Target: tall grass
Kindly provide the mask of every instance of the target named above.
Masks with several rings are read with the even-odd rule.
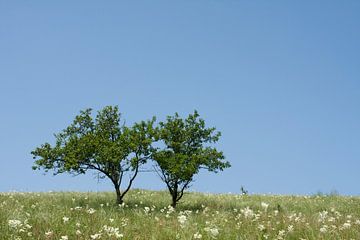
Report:
[[[0,193],[0,239],[132,239],[360,239],[360,197],[326,196],[288,196],[215,194],[187,193],[175,211],[169,206],[170,198],[168,192],[158,191],[132,190],[127,194],[124,205],[114,205],[114,194],[106,192],[96,193],[61,192],[43,193]]]

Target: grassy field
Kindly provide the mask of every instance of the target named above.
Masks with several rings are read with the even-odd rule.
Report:
[[[114,193],[86,193],[64,192],[42,193],[0,193],[0,239],[54,239],[58,240],[87,239],[237,239],[360,239],[360,197],[324,196],[273,196],[221,194],[217,195],[196,193],[187,193],[175,211],[169,205],[170,199],[167,192],[158,191],[132,190],[126,197],[124,205],[120,206],[114,204]]]

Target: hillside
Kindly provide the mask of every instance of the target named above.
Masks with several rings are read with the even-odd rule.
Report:
[[[176,209],[169,208],[170,198],[167,192],[159,191],[133,190],[126,196],[125,205],[119,206],[114,204],[114,196],[113,192],[91,193],[61,192],[39,193],[0,193],[0,233],[1,239],[52,239],[56,240],[89,239],[360,239],[360,197],[324,196],[274,196],[218,194],[187,193]]]

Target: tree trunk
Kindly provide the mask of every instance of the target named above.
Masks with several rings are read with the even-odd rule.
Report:
[[[117,205],[118,204],[122,204],[123,202],[120,189],[120,188],[121,187],[116,185],[115,187],[117,199],[116,200]]]
[[[172,194],[172,205],[170,205],[174,208],[176,208],[176,206],[178,199],[177,200],[178,196],[178,187],[177,180],[174,185],[174,186],[171,196]]]
[[[172,202],[171,206],[174,208],[176,208],[177,200],[177,194],[173,194],[172,197]]]

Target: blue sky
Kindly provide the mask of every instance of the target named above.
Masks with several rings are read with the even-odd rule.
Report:
[[[98,182],[92,174],[79,177],[46,175],[31,170],[32,163],[31,150],[45,142],[53,140],[53,135],[67,126],[81,109],[90,107],[98,110],[107,105],[118,105],[127,123],[151,118],[154,114],[161,120],[177,111],[183,116],[197,109],[209,126],[215,126],[223,133],[218,148],[223,150],[232,167],[219,174],[202,172],[193,184],[193,191],[240,193],[240,186],[245,186],[251,193],[310,194],[320,191],[327,193],[335,190],[342,194],[359,195],[360,139],[360,1],[218,1],[214,0],[152,1],[0,1],[0,160],[0,191],[37,191],[60,190],[93,191],[113,190],[109,181]],[[165,189],[165,187],[155,174],[145,173],[136,180],[134,188]]]

